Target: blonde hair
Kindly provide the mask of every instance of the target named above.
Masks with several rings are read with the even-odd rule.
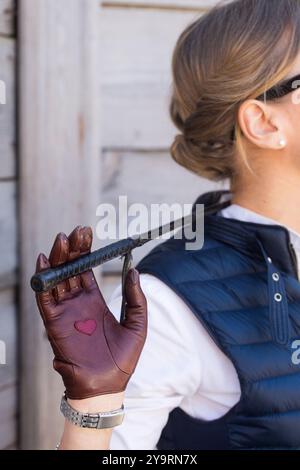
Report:
[[[216,181],[234,177],[236,171],[235,156],[237,151],[248,163],[243,145],[241,131],[237,121],[238,109],[243,101],[257,97],[282,80],[290,69],[300,49],[300,0],[236,0],[231,2],[217,6],[188,26],[179,37],[172,58],[173,85],[170,106],[171,119],[180,131],[171,147],[171,154],[175,161],[190,170],[209,179]]]

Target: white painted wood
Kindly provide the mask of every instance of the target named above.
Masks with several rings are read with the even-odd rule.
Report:
[[[15,273],[17,261],[16,256],[17,245],[16,236],[17,229],[16,222],[16,202],[15,198],[16,186],[15,182],[0,182],[0,202],[1,200],[0,209],[0,289],[3,289],[16,283],[16,277]]]
[[[133,5],[140,6],[166,7],[189,8],[201,9],[213,7],[218,2],[215,0],[107,0],[103,0],[101,4],[108,5],[118,5],[129,6]]]
[[[201,178],[186,170],[175,162],[167,152],[161,153],[116,152],[104,152],[103,157],[103,190],[101,202],[113,204],[115,208],[119,209],[119,196],[126,196],[128,201],[128,208],[131,204],[142,203],[149,211],[152,204],[159,204],[166,203],[170,205],[175,203],[184,204],[193,204],[197,197],[205,192],[227,187],[225,182],[217,184]],[[152,248],[159,242],[151,242],[143,247],[136,249],[134,253],[134,262],[136,263]],[[120,272],[123,263],[117,259],[103,265],[104,272]],[[111,243],[115,240],[104,240],[101,245]],[[148,230],[150,226],[145,226],[142,231]],[[129,233],[127,236],[133,235]]]
[[[2,355],[0,358],[0,390],[16,382],[17,378],[17,360],[16,355],[17,329],[16,310],[14,293],[13,289],[7,289],[9,290],[0,291],[0,340],[2,345],[4,342],[6,353],[6,363],[2,364]],[[1,426],[1,419],[0,422],[0,436],[3,429]]]
[[[168,148],[177,132],[170,119],[168,109],[172,79],[171,74],[171,60],[174,47],[179,35],[190,22],[199,15],[198,13],[174,12],[159,10],[118,9],[104,8],[102,12],[101,31],[101,65],[98,76],[102,92],[103,109],[102,118],[102,139],[104,147],[156,149]]]
[[[14,30],[15,16],[15,0],[0,0],[0,35],[12,35],[16,32]]]
[[[205,190],[215,187],[214,184],[207,181],[188,171],[176,163],[167,152],[155,153],[123,152],[112,151],[103,153],[103,191],[101,200],[104,202],[118,203],[118,195],[127,195],[129,204],[140,202],[144,204],[159,203],[165,202],[168,203],[176,202],[183,203],[191,203]],[[155,187],[152,185],[155,181]]]
[[[0,357],[0,413],[1,417],[0,424],[0,450],[13,445],[16,441],[17,437],[17,422],[16,418],[17,406],[17,388],[16,384],[17,376],[17,364],[16,353],[17,335],[15,299],[13,289],[0,291],[0,336],[1,346],[4,342],[5,348],[6,364],[1,363],[4,358]]]
[[[40,251],[49,252],[55,234],[60,231],[70,232],[77,224],[94,224],[96,207],[99,201],[101,179],[99,169],[99,95],[98,78],[99,40],[98,36],[100,11],[98,0],[28,0],[19,2],[20,45],[20,122],[21,234],[21,261],[22,267],[21,290],[21,339],[22,343],[21,392],[21,444],[23,448],[53,448],[60,437],[62,420],[59,411],[60,396],[63,388],[60,376],[52,370],[52,353],[36,308],[34,296],[29,286],[30,278],[34,270],[35,260]]]
[[[0,347],[1,351],[0,364],[0,449],[13,447],[17,439],[17,421],[16,417],[17,407],[17,335],[15,293],[10,287],[16,283],[16,234],[17,230],[16,219],[16,203],[15,199],[16,183],[11,181],[15,176],[15,53],[15,40],[11,37],[14,33],[14,0],[0,0],[0,88],[1,92],[0,101],[0,202],[0,331]]]
[[[4,104],[0,103],[0,153],[1,157],[0,172],[0,178],[10,178],[15,176],[15,140],[16,136],[15,123],[15,40],[10,38],[0,37],[0,80],[4,82],[5,86],[6,103]]]
[[[4,449],[12,447],[16,443],[17,435],[17,422],[16,418],[17,402],[17,388],[15,384],[2,389],[0,387],[0,412],[1,416],[0,425],[0,449]]]

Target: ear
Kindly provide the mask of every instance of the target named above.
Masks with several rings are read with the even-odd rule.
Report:
[[[239,108],[238,116],[239,124],[245,138],[258,147],[276,150],[277,149],[282,149],[282,143],[284,139],[284,133],[280,131],[280,126],[276,112],[271,105],[255,100],[247,100]]]

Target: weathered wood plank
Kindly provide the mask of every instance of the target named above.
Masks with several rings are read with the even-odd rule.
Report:
[[[16,383],[17,377],[17,367],[16,350],[17,338],[16,313],[14,292],[11,288],[10,290],[0,291],[0,341],[5,343],[6,359],[6,364],[0,364],[0,413],[1,417],[0,424],[0,450],[11,446],[16,442],[17,436],[17,423],[16,419],[17,401],[17,387]],[[4,358],[1,357],[1,363]]]
[[[4,449],[13,446],[16,441],[17,437],[17,422],[16,418],[17,402],[17,388],[15,384],[12,385],[2,390],[0,388],[0,412],[1,416],[0,425],[0,449]]]
[[[11,35],[15,34],[14,28],[15,24],[15,0],[0,0],[0,35]]]
[[[60,437],[62,420],[59,411],[60,396],[64,387],[60,376],[52,370],[53,355],[45,335],[42,321],[37,319],[38,314],[33,293],[28,287],[38,252],[42,251],[49,252],[55,234],[60,231],[70,232],[77,224],[94,224],[96,208],[100,195],[99,149],[99,89],[98,85],[99,29],[98,17],[100,13],[98,0],[27,0],[19,2],[20,46],[20,121],[21,235],[21,262],[22,266],[21,289],[21,335],[22,339],[21,396],[21,448],[53,448]]]
[[[16,234],[17,230],[16,223],[16,202],[15,198],[16,184],[13,182],[0,182],[0,202],[1,200],[0,209],[0,289],[3,289],[14,284],[16,280],[16,273],[15,275],[17,261],[16,258]]]
[[[215,186],[215,185],[202,179],[180,166],[173,160],[168,152],[155,153],[149,153],[108,151],[103,153],[102,161],[103,169],[103,189],[101,201],[117,204],[118,200],[118,195],[128,195],[128,204],[139,202],[146,204],[167,202],[166,203],[178,202],[181,203],[191,203],[202,191]],[[155,191],[152,185],[155,180]]]
[[[101,5],[108,6],[113,6],[117,5],[124,6],[129,6],[152,7],[186,8],[202,9],[209,8],[213,6],[218,2],[215,0],[103,0]]]
[[[16,310],[14,292],[13,288],[8,290],[0,291],[0,336],[1,346],[4,342],[6,354],[6,363],[2,364],[3,357],[0,358],[0,391],[5,388],[16,382],[17,378],[17,356],[16,352],[17,336],[17,329]],[[1,426],[1,419],[0,421],[0,428]]]
[[[16,136],[15,123],[15,39],[0,37],[0,80],[4,82],[5,86],[6,104],[0,103],[0,153],[1,157],[0,170],[0,178],[10,178],[15,176],[15,140]]]
[[[100,19],[101,37],[101,62],[98,75],[101,87],[103,108],[101,129],[103,146],[108,147],[146,149],[168,148],[172,141],[176,130],[171,122],[168,112],[168,108],[171,85],[171,59],[173,50],[179,35],[183,30],[198,14],[193,13],[146,10],[128,10],[103,9]]]
[[[216,184],[195,175],[175,163],[167,152],[160,153],[116,152],[104,152],[102,157],[103,173],[103,189],[101,202],[111,204],[115,207],[119,208],[119,195],[127,195],[128,207],[132,204],[141,203],[149,209],[152,204],[159,204],[166,203],[170,205],[175,203],[184,204],[192,204],[200,194],[208,191],[226,187],[226,183]],[[152,242],[134,251],[136,264],[157,242]],[[122,264],[118,259],[103,265],[104,272],[120,271]],[[110,243],[114,240],[105,240],[102,245]],[[151,227],[145,226],[142,231],[149,229]],[[152,186],[155,181],[155,188]]]

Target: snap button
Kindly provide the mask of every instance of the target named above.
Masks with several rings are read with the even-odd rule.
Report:
[[[277,302],[281,302],[282,300],[282,295],[280,293],[276,293],[274,297],[275,301]]]
[[[271,264],[272,263],[272,259],[269,257],[267,258],[269,263]]]
[[[273,273],[272,277],[275,282],[278,282],[280,278],[280,277],[278,273]]]

